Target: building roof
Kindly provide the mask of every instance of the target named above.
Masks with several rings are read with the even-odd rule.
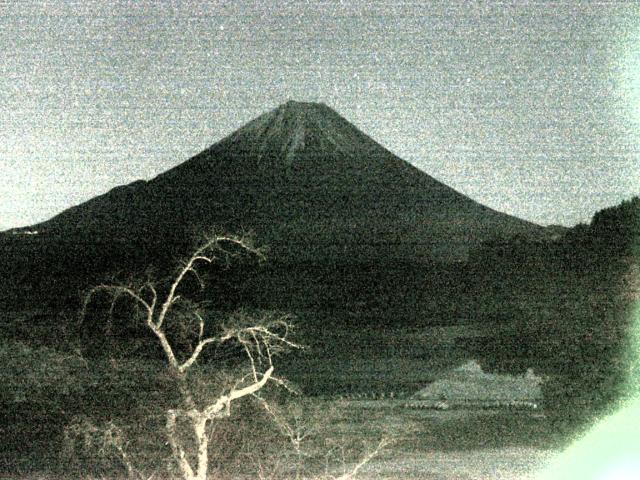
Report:
[[[542,398],[542,394],[540,385],[542,381],[541,377],[536,376],[531,368],[523,375],[496,374],[484,372],[478,362],[471,360],[435,381],[417,393],[416,398],[427,400],[444,400],[491,401],[500,400],[505,401],[538,400]]]

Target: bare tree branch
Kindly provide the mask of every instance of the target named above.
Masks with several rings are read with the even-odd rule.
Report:
[[[249,348],[246,344],[243,344],[243,347],[250,361],[253,377],[256,382],[258,381],[256,368],[254,359]]]
[[[148,313],[152,313],[152,308],[141,296],[132,289],[126,286],[101,284],[91,289],[85,297],[85,300],[83,304],[82,314],[84,315],[89,304],[95,294],[102,291],[112,295],[112,302],[109,308],[112,308],[114,302],[123,295],[127,295],[144,307]]]
[[[156,305],[158,298],[157,292],[155,286],[149,281],[145,283],[141,289],[142,292],[145,289],[149,289],[152,294],[152,298],[151,302],[150,307],[152,311],[155,311]]]
[[[349,472],[344,473],[344,474],[333,478],[336,480],[352,480],[358,473],[361,469],[381,452],[389,443],[388,439],[382,438],[377,447],[362,458],[360,462],[355,465]]]
[[[139,285],[132,281],[125,285],[114,285],[102,284],[91,289],[85,297],[82,310],[84,317],[91,301],[98,292],[104,292],[112,296],[108,315],[113,316],[116,302],[123,297],[129,297],[136,307],[144,309],[144,324],[154,334],[162,348],[170,370],[177,378],[183,408],[174,408],[166,411],[166,432],[173,456],[184,480],[202,480],[206,478],[208,463],[208,445],[207,424],[214,419],[229,415],[232,402],[249,395],[254,395],[271,380],[286,386],[284,381],[274,376],[273,356],[285,348],[301,348],[288,338],[290,327],[287,315],[271,321],[268,317],[263,321],[254,319],[243,313],[238,314],[234,328],[222,327],[218,335],[205,335],[205,318],[200,310],[200,305],[182,297],[179,291],[187,275],[192,274],[202,289],[206,285],[198,270],[200,264],[211,264],[222,257],[227,259],[238,255],[230,247],[251,253],[263,260],[264,255],[245,238],[227,235],[212,235],[187,259],[168,282],[168,288],[161,289],[151,279]],[[187,380],[188,372],[195,364],[206,347],[211,344],[221,345],[232,341],[243,348],[250,364],[251,373],[241,377],[226,393],[205,401],[198,400],[205,405],[199,406]],[[191,430],[191,443],[195,439],[196,466],[189,459],[193,451],[186,448],[178,430],[185,420]],[[194,348],[191,340],[186,341],[186,347],[180,347],[188,335],[198,336]],[[186,329],[188,321],[196,323],[194,332]],[[176,331],[174,323],[167,324],[169,317],[183,327]],[[190,352],[185,355],[184,348]]]
[[[194,350],[188,359],[177,367],[178,371],[181,373],[183,373],[189,369],[197,359],[200,354],[206,345],[211,344],[209,343],[219,342],[220,340],[216,338],[206,338],[206,339],[199,341]]]
[[[272,365],[267,371],[263,373],[262,378],[258,381],[251,384],[246,387],[239,389],[232,389],[229,394],[220,396],[215,403],[207,407],[204,411],[207,418],[214,418],[233,401],[256,392],[264,386],[270,378],[274,370]]]

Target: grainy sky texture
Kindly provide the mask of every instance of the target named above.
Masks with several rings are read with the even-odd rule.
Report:
[[[636,2],[540,2],[521,0],[488,3],[444,1],[418,2],[353,1],[224,2],[99,0],[0,1],[0,229],[36,223],[113,187],[141,178],[148,179],[181,162],[258,115],[289,99],[325,102],[394,153],[469,196],[493,208],[543,224],[587,222],[595,211],[640,193],[640,5]]]

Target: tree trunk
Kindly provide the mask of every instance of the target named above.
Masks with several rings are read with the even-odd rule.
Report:
[[[193,426],[198,446],[197,451],[197,465],[196,480],[206,480],[208,467],[208,437],[206,433],[206,427],[207,419],[202,415],[193,419]]]
[[[184,480],[195,480],[196,478],[180,441],[176,427],[177,419],[177,413],[174,409],[167,412],[167,419],[166,426],[168,441],[172,451],[173,456],[178,466]]]
[[[167,411],[167,434],[169,443],[175,460],[179,468],[181,474],[184,480],[206,480],[208,469],[208,444],[209,440],[206,432],[207,418],[204,413],[196,411],[190,411],[187,415],[195,438],[196,446],[196,467],[195,472],[187,457],[187,451],[181,443],[177,429],[177,423],[178,413],[174,410]]]

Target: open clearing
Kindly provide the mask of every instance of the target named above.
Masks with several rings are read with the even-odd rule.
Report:
[[[383,437],[391,439],[391,444],[382,452],[363,467],[358,478],[375,479],[405,478],[410,479],[456,480],[483,479],[491,480],[524,479],[534,478],[535,472],[542,468],[561,450],[560,437],[553,432],[553,427],[543,414],[527,411],[510,412],[499,410],[460,410],[440,411],[403,408],[402,401],[351,401],[335,402],[336,417],[331,424],[329,437],[341,440],[346,445],[368,443],[370,449],[374,448],[378,440]]]

